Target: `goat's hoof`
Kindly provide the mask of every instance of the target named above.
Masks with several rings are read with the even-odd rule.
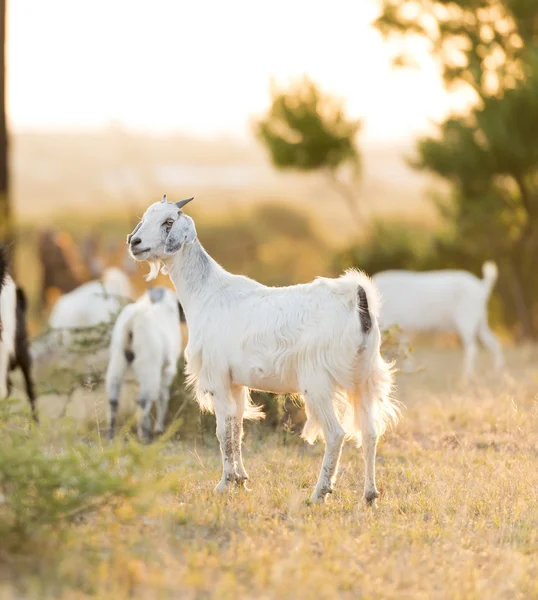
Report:
[[[163,435],[165,430],[160,428],[155,428],[154,431],[154,436],[158,437],[159,436]]]
[[[326,502],[326,498],[328,494],[334,493],[332,487],[324,487],[319,490],[315,490],[310,499],[312,503],[318,504],[322,504]]]
[[[225,492],[227,488],[229,488],[235,481],[235,476],[226,476],[221,479],[221,480],[214,489],[217,494],[221,494]]]
[[[246,491],[250,491],[252,490],[248,487],[247,483],[249,479],[248,475],[236,475],[235,481],[238,487],[245,489]]]
[[[365,492],[364,498],[365,502],[368,507],[376,508],[376,499],[379,498],[379,492],[375,489],[367,492]]]
[[[227,485],[226,481],[220,481],[215,487],[215,492],[218,494],[223,494],[226,489]]]
[[[139,440],[141,444],[146,445],[150,444],[152,440],[151,432],[147,431],[143,431],[139,436]]]

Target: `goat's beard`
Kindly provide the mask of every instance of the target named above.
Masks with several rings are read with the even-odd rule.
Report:
[[[150,267],[150,269],[149,273],[145,276],[146,281],[150,281],[155,279],[159,273],[161,269],[161,261],[158,259],[152,259],[154,260],[149,260],[147,261]]]

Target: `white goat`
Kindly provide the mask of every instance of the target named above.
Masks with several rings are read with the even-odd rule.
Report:
[[[67,349],[77,337],[77,328],[94,327],[102,323],[110,324],[125,304],[133,299],[133,291],[128,277],[121,269],[114,267],[106,268],[101,279],[88,282],[78,287],[74,290],[60,297],[55,304],[49,318],[50,331],[33,342],[32,347],[33,358],[37,360],[56,352],[61,348]]]
[[[105,322],[109,322],[123,306],[122,301],[133,299],[133,292],[127,275],[115,266],[104,270],[102,279],[89,282],[60,297],[54,306],[49,319],[49,325],[53,328],[66,328],[89,327]]]
[[[487,311],[488,300],[499,273],[495,263],[487,261],[482,266],[483,280],[464,270],[446,270],[423,272],[416,272],[392,270],[376,274],[373,279],[382,297],[380,324],[382,328],[398,325],[404,332],[457,332],[464,347],[464,375],[468,377],[472,373],[477,350],[477,336],[493,355],[496,368],[502,368],[504,361],[501,347],[497,339],[488,326]]]
[[[155,434],[164,432],[170,393],[170,386],[177,372],[177,363],[180,356],[182,345],[180,326],[182,312],[176,296],[173,291],[164,287],[155,287],[146,292],[138,301],[123,308],[114,326],[111,342],[109,363],[106,375],[106,385],[109,401],[109,435],[111,439],[114,435],[122,381],[129,365],[131,365],[139,386],[139,395],[137,403],[140,410],[138,422],[139,436],[143,442],[148,442],[151,436],[150,413],[153,402],[157,407],[157,417],[155,427]]]
[[[232,482],[243,484],[248,477],[240,454],[244,419],[264,416],[251,402],[248,388],[303,395],[308,418],[302,435],[311,443],[321,434],[326,445],[322,468],[311,500],[322,503],[332,490],[345,435],[363,443],[365,463],[365,500],[371,505],[378,496],[375,481],[375,457],[377,442],[389,422],[398,420],[398,407],[390,397],[392,382],[391,369],[380,356],[380,333],[377,322],[376,290],[367,276],[353,270],[338,279],[319,278],[311,283],[286,287],[267,287],[246,277],[230,274],[211,258],[198,241],[194,221],[180,210],[189,200],[168,204],[165,197],[150,206],[128,240],[133,257],[140,261],[147,260],[151,266],[150,277],[156,276],[162,263],[170,275],[186,314],[190,334],[186,352],[187,368],[201,408],[215,412],[223,466],[223,477],[215,489],[220,492]]]

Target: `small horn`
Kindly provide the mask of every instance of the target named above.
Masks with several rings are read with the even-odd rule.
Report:
[[[161,200],[161,203],[165,203],[167,202],[167,198],[166,194],[164,194]]]
[[[193,197],[186,199],[176,202],[176,206],[180,209],[188,203],[192,201],[195,198]]]

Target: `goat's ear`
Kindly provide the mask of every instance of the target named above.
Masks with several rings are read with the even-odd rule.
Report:
[[[193,220],[187,217],[184,217],[176,220],[169,233],[166,240],[164,249],[166,254],[174,254],[185,244],[192,243],[197,237],[196,229]]]
[[[191,243],[196,239],[197,235],[196,229],[193,221],[189,219],[189,225],[186,229],[183,243]]]

